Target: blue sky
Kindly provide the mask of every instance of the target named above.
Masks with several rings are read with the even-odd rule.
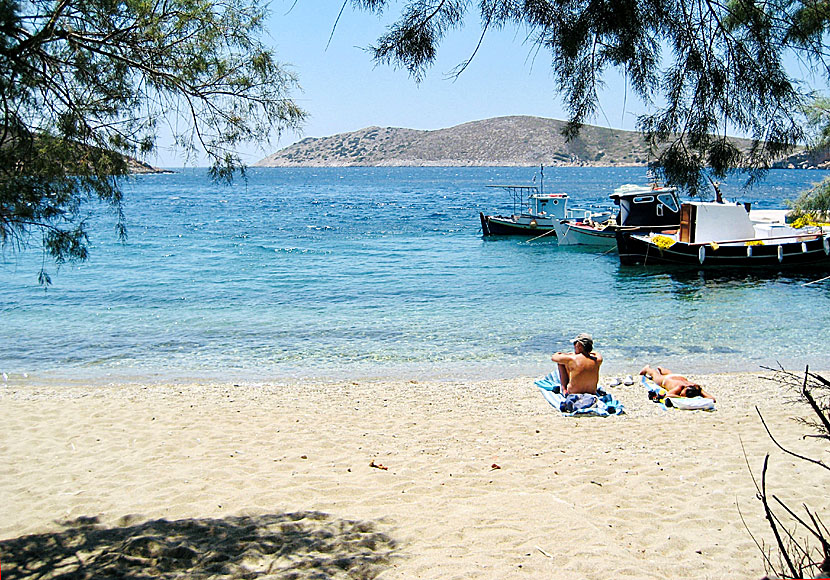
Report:
[[[343,1],[271,0],[267,41],[274,49],[279,61],[288,64],[298,76],[302,90],[294,95],[296,100],[310,115],[302,133],[287,132],[260,148],[250,147],[241,152],[245,163],[253,163],[271,153],[305,137],[321,137],[377,125],[431,130],[453,126],[465,122],[507,115],[530,115],[562,119],[567,117],[561,99],[554,91],[549,54],[525,42],[525,33],[519,29],[504,29],[489,32],[470,66],[456,79],[449,78],[450,72],[475,52],[480,32],[476,12],[471,12],[466,28],[451,33],[441,46],[437,61],[419,85],[406,72],[386,65],[375,65],[365,48],[375,43],[396,14],[392,11],[381,20],[374,14],[355,11],[348,5],[337,22]],[[602,100],[603,111],[592,124],[621,129],[633,129],[638,105],[619,77],[608,75],[608,86]],[[161,139],[156,157],[150,161],[157,165],[171,167],[183,165],[186,161]]]
[[[351,3],[340,13],[344,0],[272,0],[265,42],[272,46],[279,61],[290,67],[298,77],[302,89],[294,94],[295,100],[310,115],[301,133],[288,131],[266,143],[240,150],[243,162],[250,164],[305,137],[320,137],[357,130],[374,125],[432,130],[496,116],[525,115],[564,119],[568,116],[555,88],[551,72],[550,54],[525,41],[526,32],[518,27],[489,31],[471,64],[459,78],[451,78],[451,72],[474,53],[481,33],[475,7],[469,12],[466,27],[450,33],[439,48],[437,61],[420,84],[416,83],[406,72],[387,65],[375,65],[366,49],[380,37],[397,14],[394,9],[380,18],[374,14],[352,10]],[[644,112],[644,107],[626,87],[624,80],[616,71],[605,71],[606,86],[600,98],[601,110],[590,123],[617,129],[635,130],[636,116]],[[162,136],[156,156],[148,160],[159,167],[183,166],[186,161],[181,153],[170,149],[169,140]],[[793,58],[789,64],[796,77],[814,85],[824,86],[810,66]]]

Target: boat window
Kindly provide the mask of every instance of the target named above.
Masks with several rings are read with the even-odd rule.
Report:
[[[656,215],[661,217],[664,215],[663,210],[664,205],[657,205],[656,208]]]
[[[655,200],[653,196],[638,196],[633,199],[634,204],[635,203],[651,203]]]
[[[676,198],[673,196],[668,194],[658,195],[657,199],[664,204],[670,209],[674,212],[678,212],[679,210],[676,202]]]

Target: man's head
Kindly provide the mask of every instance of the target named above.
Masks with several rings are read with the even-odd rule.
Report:
[[[581,333],[573,339],[575,349],[581,347],[582,352],[586,354],[590,353],[593,349],[593,339],[591,335],[587,333]]]

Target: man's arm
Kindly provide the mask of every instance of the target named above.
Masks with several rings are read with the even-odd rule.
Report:
[[[558,364],[566,364],[572,360],[573,355],[569,353],[557,352],[550,357],[552,361]]]

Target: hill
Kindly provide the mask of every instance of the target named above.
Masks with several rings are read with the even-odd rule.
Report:
[[[128,156],[127,161],[130,174],[152,174],[171,173],[170,171],[161,169],[154,167],[147,163]]]
[[[645,165],[648,159],[646,143],[639,133],[585,125],[576,139],[567,143],[562,134],[565,121],[527,116],[508,116],[466,123],[450,128],[427,131],[402,128],[371,127],[352,132],[321,138],[308,138],[276,152],[255,164],[263,167],[337,166],[529,166],[541,164],[548,166],[572,166],[576,165],[615,166]]]

